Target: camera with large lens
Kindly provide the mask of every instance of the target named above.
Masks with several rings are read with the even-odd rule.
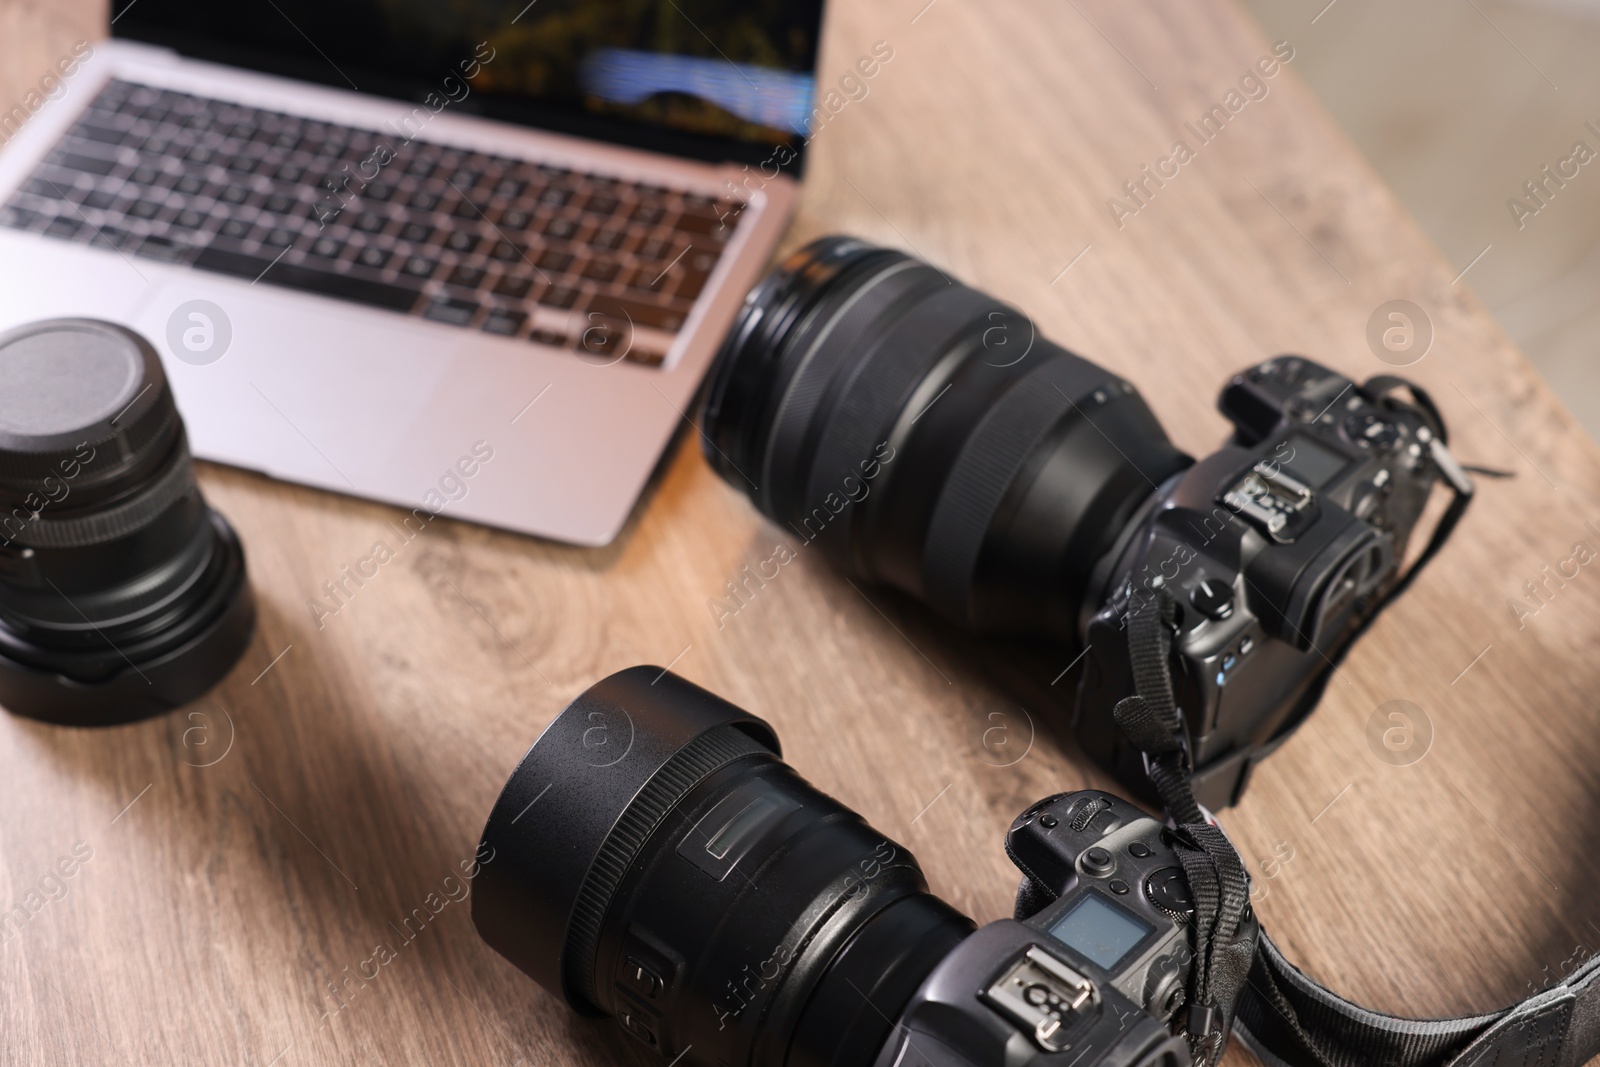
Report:
[[[1118,731],[1110,709],[1133,690],[1134,673],[1124,629],[1128,610],[1159,589],[1175,604],[1170,666],[1199,798],[1214,808],[1235,802],[1253,764],[1283,741],[1312,709],[1343,649],[1421,564],[1400,575],[1410,534],[1442,474],[1463,507],[1472,485],[1446,449],[1446,430],[1426,393],[1385,376],[1360,385],[1307,359],[1285,355],[1250,368],[1225,385],[1218,405],[1235,427],[1231,441],[1198,462],[1172,445],[1139,393],[1123,378],[1039,337],[1023,314],[902,253],[831,236],[797,251],[750,293],[717,361],[704,408],[705,453],[714,468],[772,519],[850,573],[918,597],[949,622],[1036,658],[1041,644],[1056,651],[1045,672],[1030,668],[1028,691],[1068,708],[1081,747],[1132,790],[1149,795],[1142,757]],[[1051,675],[1083,660],[1074,701]],[[1428,556],[1460,516],[1455,504],[1437,527]]]
[[[981,927],[932,895],[912,854],[801,778],[781,760],[777,737],[765,722],[666,671],[638,666],[605,678],[578,697],[552,722],[511,775],[485,826],[480,854],[492,854],[474,889],[473,923],[491,946],[581,1014],[612,1017],[636,1041],[674,1062],[711,1067],[954,1067],[1049,1066],[1183,1067],[1191,1063],[1194,910],[1185,874],[1184,837],[1116,797],[1093,791],[1062,794],[1034,805],[1013,823],[1005,847],[1025,874],[1016,917]],[[1226,1020],[1217,1027],[1207,1060],[1219,1051]],[[1244,958],[1255,949],[1252,919]]]
[[[226,520],[208,507],[198,487],[183,425],[156,351],[141,336],[115,323],[55,318],[0,334],[0,703],[12,712],[67,725],[102,725],[127,722],[178,707],[209,689],[235,664],[254,634],[255,612],[240,541]]]

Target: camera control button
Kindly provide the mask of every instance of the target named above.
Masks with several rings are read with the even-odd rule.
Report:
[[[1108,883],[1108,887],[1113,894],[1120,895],[1127,895],[1131,890],[1130,885],[1125,881],[1121,879],[1113,879]]]
[[[1147,858],[1152,855],[1152,850],[1146,845],[1141,842],[1135,842],[1129,846],[1128,851],[1131,856],[1142,859]]]
[[[631,1008],[626,1008],[620,1013],[619,1018],[625,1030],[646,1044],[653,1047],[657,1046],[658,1042],[656,1035],[649,1021],[643,1017],[641,1013]]]
[[[653,968],[633,957],[629,957],[624,968],[625,985],[632,991],[652,1000],[659,995],[665,984],[662,978]]]
[[[1146,897],[1159,908],[1175,915],[1187,915],[1193,911],[1193,903],[1185,875],[1181,868],[1174,866],[1160,869],[1149,876],[1145,882],[1144,889]]]
[[[1207,578],[1200,581],[1192,590],[1190,594],[1191,604],[1206,617],[1215,620],[1223,620],[1233,613],[1233,592],[1231,588],[1219,581]]]
[[[1394,423],[1369,411],[1353,413],[1346,417],[1344,429],[1348,437],[1358,445],[1364,448],[1376,448],[1387,451],[1395,447],[1399,441],[1401,434],[1399,427]]]
[[[1099,847],[1092,847],[1083,853],[1080,862],[1082,867],[1086,873],[1097,876],[1108,874],[1115,868],[1115,862],[1111,853],[1106,849]]]
[[[1055,815],[1047,813],[1039,817],[1039,824],[1046,829],[1052,829],[1059,823]]]

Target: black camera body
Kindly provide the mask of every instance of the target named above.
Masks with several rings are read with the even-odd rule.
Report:
[[[1187,1042],[1173,1034],[1172,1022],[1184,1005],[1193,958],[1189,926],[1193,910],[1184,873],[1171,844],[1170,830],[1124,800],[1100,791],[1081,791],[1055,796],[1033,806],[1016,820],[1007,835],[1006,850],[1027,877],[1018,901],[1018,919],[990,923],[961,942],[932,972],[900,1016],[894,1037],[875,1060],[876,1067],[925,1064],[934,1067],[980,1064],[1099,1064],[1118,1067],[1183,1067],[1191,1062]]]
[[[1308,360],[1286,355],[1244,371],[1225,388],[1220,405],[1236,428],[1230,443],[1199,461],[1174,446],[1136,389],[1123,376],[1047,341],[1020,312],[901,253],[831,236],[794,253],[750,294],[713,370],[704,407],[705,456],[717,471],[779,525],[857,579],[908,594],[975,639],[1021,699],[1070,720],[1085,751],[1135,793],[1150,795],[1142,757],[1123,742],[1111,708],[1133,691],[1123,624],[1128,610],[1165,585],[1183,613],[1172,658],[1199,800],[1215,809],[1235,802],[1253,764],[1281,743],[1312,707],[1344,648],[1415,568],[1396,574],[1412,530],[1442,472],[1463,501],[1472,488],[1443,446],[1445,429],[1430,401],[1414,387],[1410,403],[1392,396],[1400,380],[1380,377],[1361,386]],[[1460,515],[1456,508],[1436,525],[1429,553]]]
[[[1184,714],[1197,794],[1203,802],[1223,807],[1236,801],[1252,766],[1304,719],[1321,695],[1333,661],[1397,583],[1408,540],[1440,475],[1441,443],[1429,412],[1390,397],[1374,396],[1354,382],[1301,356],[1281,356],[1237,375],[1221,394],[1218,407],[1236,427],[1230,444],[1167,480],[1102,564],[1106,597],[1083,625],[1089,653],[1075,708],[1074,731],[1087,752],[1131,785],[1145,781],[1142,757],[1121,735],[1110,711],[1135,688],[1126,629],[1128,614],[1163,588],[1176,603],[1171,669],[1176,702]]]
[[[1188,842],[1126,801],[1095,791],[1061,794],[1034,805],[1013,823],[1005,847],[1025,875],[1015,917],[981,927],[931,893],[913,855],[785,765],[770,725],[661,668],[636,666],[595,683],[558,715],[513,772],[484,827],[482,851],[496,856],[474,882],[473,924],[492,947],[579,1013],[610,1017],[633,1042],[682,1067],[1189,1067],[1186,998],[1193,985],[1194,912],[1178,850]]]

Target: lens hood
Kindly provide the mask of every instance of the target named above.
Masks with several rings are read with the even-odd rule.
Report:
[[[684,794],[716,766],[752,753],[781,754],[778,739],[766,722],[659,667],[639,666],[613,674],[585,690],[553,720],[512,773],[485,825],[479,855],[483,865],[474,888],[472,914],[479,933],[492,947],[584,1015],[603,1015],[583,988],[610,895],[651,830]]]

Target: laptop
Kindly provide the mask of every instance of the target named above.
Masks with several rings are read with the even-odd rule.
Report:
[[[107,319],[136,328],[159,349],[197,456],[305,484],[581,545],[603,546],[618,535],[668,442],[687,425],[695,394],[722,335],[777,244],[795,203],[812,106],[822,0],[750,5],[714,0],[457,0],[447,5],[418,0],[115,0],[110,41],[80,46],[43,72],[38,87],[0,120],[0,330],[54,315]]]

